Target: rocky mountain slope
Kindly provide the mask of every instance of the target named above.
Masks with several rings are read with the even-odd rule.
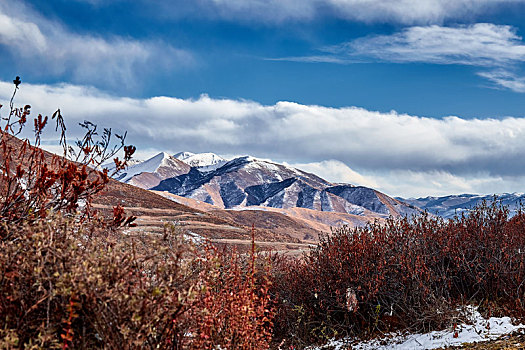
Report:
[[[207,203],[223,209],[236,209],[250,207],[264,207],[285,209],[302,208],[325,212],[336,212],[366,217],[381,218],[417,214],[420,210],[410,205],[369,188],[347,184],[333,184],[313,174],[266,160],[261,160],[248,156],[236,158],[227,162],[212,154],[194,154],[183,152],[175,155],[185,162],[189,161],[200,166],[192,167],[186,172],[179,166],[172,171],[176,176],[166,177],[151,187],[152,182],[137,181],[137,179],[156,175],[159,171],[148,165],[142,167],[148,171],[137,174],[141,163],[127,170],[129,175],[120,179],[143,188],[161,191]],[[152,159],[143,162],[156,164]]]
[[[409,199],[397,198],[400,200],[427,211],[432,214],[441,216],[445,218],[450,218],[457,214],[469,211],[484,201],[490,204],[496,199],[498,203],[508,207],[512,216],[521,205],[521,203],[525,203],[525,194],[521,193],[502,193],[504,194],[490,195],[481,195],[469,194],[453,195],[438,197],[411,198]]]

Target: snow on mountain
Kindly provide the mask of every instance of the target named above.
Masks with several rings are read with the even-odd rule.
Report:
[[[162,152],[158,154],[147,160],[134,165],[130,166],[124,171],[122,173],[118,178],[120,181],[126,182],[134,176],[144,172],[154,173],[163,163],[167,161],[169,154],[165,153],[166,152]]]
[[[174,157],[193,167],[197,167],[201,172],[205,172],[214,170],[225,164],[227,160],[213,153],[201,153],[197,154],[189,152],[180,152],[176,154],[175,153]]]
[[[188,165],[184,163],[165,152],[162,152],[147,160],[128,167],[117,176],[117,180],[135,185],[144,188],[149,188],[158,185],[161,180],[187,173],[190,169]]]
[[[100,165],[103,169],[107,169],[109,174],[113,174],[112,173],[115,169],[115,164],[112,160],[111,162],[104,164]],[[127,162],[128,166],[129,167],[130,167],[143,162],[142,160],[132,159]],[[122,171],[117,175],[118,178],[118,175],[121,175]]]
[[[174,155],[173,156],[178,159],[182,161],[184,161],[183,160],[195,155],[195,153],[190,152],[186,152],[182,151],[184,152],[180,152]]]
[[[484,201],[489,204],[495,199],[503,205],[508,207],[512,216],[522,204],[520,203],[525,203],[525,194],[521,193],[501,193],[503,194],[489,195],[481,195],[469,194],[453,195],[438,197],[432,197],[412,198],[408,199],[398,198],[398,199],[427,211],[432,214],[444,217],[445,218],[451,218],[455,215],[463,212],[467,212],[479,205]]]

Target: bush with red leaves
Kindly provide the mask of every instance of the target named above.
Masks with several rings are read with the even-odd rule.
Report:
[[[28,139],[22,140],[18,138],[26,125],[31,112],[31,106],[26,105],[17,109],[14,105],[14,98],[21,82],[19,77],[17,77],[13,94],[9,104],[9,111],[7,116],[1,119],[0,130],[0,238],[6,238],[7,224],[12,228],[14,225],[41,220],[53,212],[75,213],[79,212],[84,218],[91,214],[91,198],[105,187],[111,175],[107,170],[101,170],[101,165],[113,157],[122,149],[124,150],[124,160],[114,159],[116,172],[122,170],[133,155],[135,147],[125,145],[125,135],[112,134],[111,129],[106,129],[99,135],[95,124],[86,121],[79,125],[86,130],[83,138],[75,142],[75,148],[66,141],[66,125],[59,109],[49,118],[39,114],[34,120],[34,140],[32,144]],[[50,121],[56,121],[55,131],[59,133],[63,156],[47,153],[40,148],[41,135]],[[113,145],[113,136],[117,139],[117,143]]]
[[[419,331],[442,329],[452,324],[458,305],[478,304],[487,313],[501,312],[521,317],[525,316],[525,214],[520,212],[510,219],[508,210],[494,203],[489,206],[485,204],[467,214],[448,220],[425,215],[411,219],[389,220],[384,224],[375,223],[362,228],[342,228],[323,238],[320,244],[301,260],[283,259],[274,266],[275,279],[274,292],[279,295],[280,301],[276,318],[276,336],[294,345],[302,346],[334,337],[349,336],[369,337],[379,332],[401,329]]]

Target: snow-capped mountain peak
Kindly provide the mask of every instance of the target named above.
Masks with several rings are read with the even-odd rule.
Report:
[[[174,195],[190,198],[227,209],[242,208],[256,206],[279,208],[303,208],[312,210],[345,213],[358,216],[385,217],[392,215],[410,215],[418,210],[369,188],[352,186],[347,184],[333,184],[313,174],[265,159],[261,159],[250,156],[238,157],[229,161],[213,153],[194,154],[189,152],[181,152],[172,157],[164,151],[147,160],[128,168],[119,180],[143,188],[169,192]]]
[[[195,155],[195,153],[189,152],[182,151],[184,152],[179,152],[174,155],[174,157],[182,161],[183,161],[188,158]]]
[[[196,154],[191,152],[178,152],[174,157],[182,161],[192,167],[199,168],[199,171],[205,172],[214,170],[225,164],[227,160],[220,156],[211,152],[201,153]]]
[[[194,199],[224,208],[231,209],[258,206],[288,209],[293,208],[303,208],[321,211],[327,211],[345,213],[356,215],[369,215],[380,217],[386,217],[390,215],[410,215],[418,210],[386,196],[371,189],[349,185],[335,185],[315,175],[268,160],[255,158],[250,156],[243,156],[231,160],[216,169],[205,172],[198,168],[193,168],[189,173],[173,178],[161,181],[159,185],[152,189],[159,191],[166,191],[176,195]]]
[[[134,177],[144,173],[157,174],[160,179],[178,175],[182,173],[186,173],[190,169],[182,162],[165,152],[162,152],[144,161],[128,167],[117,179],[123,182],[129,182]]]

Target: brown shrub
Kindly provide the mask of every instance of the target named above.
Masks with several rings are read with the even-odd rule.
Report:
[[[124,160],[114,159],[116,172],[122,170],[130,159],[135,150],[135,146],[125,145],[125,135],[113,134],[112,129],[104,129],[100,136],[95,124],[86,121],[79,124],[85,131],[84,136],[75,142],[75,147],[68,143],[66,137],[66,125],[59,109],[51,117],[39,115],[34,118],[34,140],[32,144],[28,139],[20,140],[17,136],[21,134],[25,127],[31,112],[31,106],[26,105],[17,109],[14,105],[14,98],[21,82],[18,76],[14,81],[15,87],[9,106],[8,116],[0,118],[0,238],[6,238],[6,225],[11,226],[43,219],[51,212],[61,212],[74,213],[83,217],[89,217],[91,213],[91,200],[94,195],[102,190],[108,182],[110,175],[107,170],[101,170],[101,165],[113,157],[122,149],[124,153]],[[63,152],[63,156],[48,153],[39,148],[42,133],[51,120],[56,122],[55,130],[59,135]],[[113,142],[116,137],[117,143]]]
[[[457,307],[469,303],[492,307],[492,313],[496,307],[518,316],[525,316],[524,292],[525,262],[525,214],[520,212],[509,220],[508,210],[494,203],[488,207],[485,203],[468,214],[447,221],[426,215],[411,219],[389,220],[384,225],[374,224],[354,229],[342,228],[323,238],[320,245],[300,260],[281,260],[276,264],[274,292],[280,296],[275,331],[278,338],[287,338],[289,342],[300,346],[332,337],[351,335],[370,336],[378,332],[400,329],[423,331],[443,328],[449,325]]]
[[[24,226],[11,236],[15,239],[0,241],[0,328],[4,332],[0,338],[0,347],[25,347],[33,345],[46,348],[99,348],[122,349],[143,348],[204,349],[219,345],[226,349],[261,349],[269,347],[272,314],[269,309],[268,280],[264,275],[256,279],[256,270],[234,253],[220,252],[208,245],[204,251],[196,246],[181,231],[168,226],[163,237],[131,236],[100,228],[94,224],[79,225],[60,216],[54,216],[45,222]]]

